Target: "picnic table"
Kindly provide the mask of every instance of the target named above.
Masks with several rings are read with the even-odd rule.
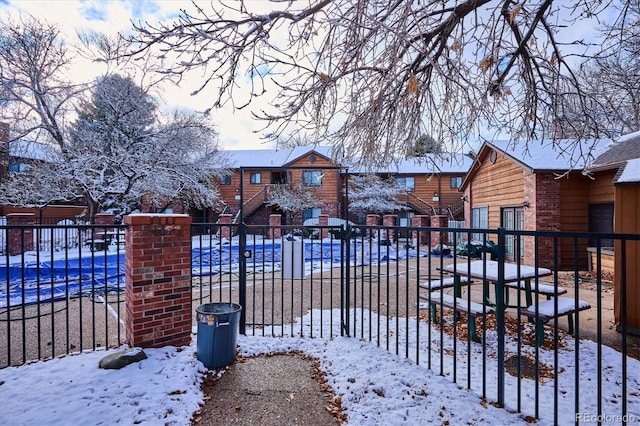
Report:
[[[502,308],[517,308],[521,314],[526,316],[536,323],[536,343],[541,346],[544,341],[543,325],[552,319],[567,315],[569,326],[569,335],[574,333],[573,314],[586,309],[590,309],[590,305],[585,301],[572,298],[558,296],[567,292],[564,288],[554,285],[542,284],[538,279],[552,274],[551,269],[508,263],[504,263],[504,274],[502,278],[503,295],[499,295],[500,281],[498,261],[482,260],[466,263],[456,263],[443,267],[443,270],[466,278],[467,283],[473,278],[481,279],[483,283],[484,304],[493,307],[497,306],[497,301],[502,298]],[[509,306],[509,292],[511,288],[525,291],[525,306],[518,304]],[[489,283],[493,283],[495,287],[495,302],[489,299]],[[533,295],[545,295],[548,300],[540,302]],[[455,282],[462,282],[458,278]]]
[[[514,288],[525,291],[525,299],[529,307],[533,300],[533,295],[536,289],[539,293],[541,289],[548,294],[549,290],[549,286],[543,287],[538,283],[536,283],[536,278],[552,275],[552,271],[546,268],[528,266],[509,263],[504,263],[503,292],[502,298],[503,298],[505,308],[510,307],[519,308],[523,306],[509,305],[509,289]],[[499,290],[499,262],[488,260],[479,260],[468,263],[457,263],[448,265],[443,267],[443,271],[449,272],[460,276],[474,278],[482,280],[483,284],[485,298],[484,303],[490,306],[496,306],[498,298],[502,296],[498,294]],[[490,293],[489,288],[490,283],[493,283],[495,287],[495,301],[492,301],[489,296]],[[563,288],[561,291],[567,292]],[[534,286],[531,285],[534,280]]]

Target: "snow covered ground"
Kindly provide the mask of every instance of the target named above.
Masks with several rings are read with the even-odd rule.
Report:
[[[238,336],[239,353],[244,356],[274,352],[302,351],[318,359],[336,396],[340,396],[349,425],[433,424],[528,424],[524,416],[533,414],[534,381],[524,378],[520,383],[523,414],[514,414],[518,380],[506,374],[506,409],[498,408],[480,399],[483,373],[489,378],[487,391],[490,402],[495,394],[492,384],[497,373],[494,334],[487,333],[487,359],[483,361],[480,346],[473,344],[471,357],[472,373],[471,390],[467,390],[466,377],[467,364],[466,343],[457,345],[458,384],[452,383],[453,359],[453,339],[446,334],[439,344],[439,331],[433,330],[432,343],[436,349],[442,347],[444,355],[440,366],[440,351],[431,354],[432,370],[425,369],[427,360],[426,343],[421,346],[420,365],[367,342],[348,337],[331,339],[288,337],[274,338],[268,337]],[[180,348],[146,349],[147,359],[119,370],[102,370],[98,368],[99,359],[116,350],[87,353],[0,370],[0,393],[3,407],[0,414],[0,423],[10,425],[56,424],[75,425],[112,424],[157,424],[188,425],[192,416],[204,399],[199,385],[206,371],[195,355],[196,338],[189,347]],[[621,376],[623,367],[621,353],[602,346],[602,365],[597,364],[597,344],[587,340],[580,342],[577,355],[571,337],[565,337],[566,348],[558,351],[558,391],[556,395],[554,380],[547,379],[540,383],[540,425],[553,424],[552,409],[555,394],[558,398],[558,424],[573,424],[576,420],[574,381],[575,377],[576,356],[580,357],[580,422],[590,423],[596,421],[598,399],[597,374],[602,373],[602,420],[608,424],[622,424]],[[629,423],[640,423],[640,362],[630,358],[626,360]],[[428,324],[410,319],[409,334],[420,326],[420,335],[426,339]],[[554,366],[554,352],[540,350],[540,363]],[[320,318],[320,311],[313,311],[300,320],[305,324],[316,324],[318,336],[319,320],[310,321],[310,316]],[[405,336],[404,321],[393,335]],[[515,343],[507,341],[507,352],[516,351]],[[410,358],[415,356],[415,347],[409,347]],[[523,351],[534,351],[534,347],[523,347]],[[360,318],[361,312],[354,312],[354,318]],[[437,374],[442,366],[444,376]],[[374,324],[379,320],[372,314]]]

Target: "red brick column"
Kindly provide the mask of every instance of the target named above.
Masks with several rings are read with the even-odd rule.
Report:
[[[188,345],[191,340],[192,316],[191,291],[191,216],[184,215],[136,214],[124,217],[124,223],[128,225],[125,235],[125,267],[126,337],[130,345],[146,348],[155,347]]]
[[[327,226],[328,224],[328,219],[330,217],[326,214],[320,214],[318,217],[318,224],[322,226]],[[328,237],[328,228],[322,228],[320,231],[320,239],[323,239]]]
[[[378,215],[374,214],[370,214],[366,215],[366,225],[369,226],[376,226],[380,223],[378,223],[379,218]],[[371,237],[373,238],[375,237],[377,233],[377,229],[371,229],[370,232]]]
[[[417,231],[413,231],[413,235],[412,237],[415,241],[416,246],[422,245],[426,244],[428,240],[426,231],[419,231],[415,230]],[[428,222],[428,216],[424,215],[414,215],[412,219],[412,227],[426,227]]]
[[[431,242],[432,246],[439,244],[447,244],[448,240],[448,236],[446,232],[442,233],[438,230],[433,230],[431,233]],[[448,217],[445,215],[431,215],[431,228],[441,228],[448,227]]]
[[[232,235],[231,226],[220,226],[220,238],[222,238],[231,239]],[[219,217],[219,223],[222,225],[228,225],[232,223],[232,215],[230,214],[221,214]]]
[[[273,214],[269,216],[269,227],[270,225],[269,234],[271,239],[276,239],[281,238],[281,226],[282,218],[280,214]]]
[[[383,226],[388,227],[392,227],[396,225],[397,215],[384,215],[383,218]],[[385,239],[390,241],[394,241],[395,239],[395,230],[393,229],[385,229],[382,236],[384,240]]]
[[[525,224],[525,230],[552,231],[560,231],[560,180],[555,178],[554,174],[532,173],[524,172],[524,200],[528,202],[528,207],[524,208]],[[538,255],[539,267],[553,268],[553,238],[539,238],[538,243]],[[526,236],[523,264],[533,266],[535,257],[535,248],[533,238]],[[559,259],[562,259],[562,244],[557,246]]]
[[[13,229],[8,230],[8,246],[9,256],[18,255],[24,252],[34,250],[34,230],[33,226],[35,222],[35,215],[32,213],[11,213],[6,215],[7,223],[8,226],[28,226],[27,228]]]
[[[115,222],[115,215],[107,213],[97,213],[94,218],[94,223],[97,225],[113,225]],[[111,232],[115,229],[111,227],[95,227],[94,230],[94,238],[101,238],[105,232]]]

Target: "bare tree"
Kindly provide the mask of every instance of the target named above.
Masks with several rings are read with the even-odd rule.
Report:
[[[87,89],[87,84],[73,83],[64,77],[70,69],[73,58],[57,27],[40,21],[30,16],[16,21],[10,20],[0,21],[0,89],[2,101],[0,107],[4,119],[12,123],[12,135],[14,139],[19,139],[31,134],[33,138],[41,131],[62,149],[66,144],[65,123],[68,113],[74,110],[74,104],[81,93]]]
[[[580,75],[597,104],[593,110],[602,127],[606,128],[610,134],[616,135],[629,133],[640,130],[640,0],[633,0],[631,6],[624,17],[614,24],[603,29],[610,41],[599,55],[583,64]]]
[[[137,25],[138,34],[131,39],[134,54],[149,54],[156,49],[164,55],[176,54],[177,58],[164,72],[184,81],[187,71],[198,70],[203,76],[193,94],[213,91],[211,108],[220,107],[229,102],[236,108],[243,108],[266,96],[271,97],[252,108],[256,117],[266,121],[266,136],[273,138],[296,127],[299,131],[314,132],[324,139],[344,146],[345,152],[373,163],[399,155],[410,155],[416,138],[425,133],[457,150],[466,150],[463,140],[477,136],[479,127],[509,133],[513,140],[548,137],[544,124],[557,121],[559,113],[557,99],[567,94],[588,98],[573,70],[578,58],[571,58],[577,48],[586,49],[582,40],[567,42],[557,37],[570,31],[573,24],[596,17],[613,4],[620,3],[623,14],[630,1],[607,0],[602,2],[578,0],[569,4],[548,0],[517,2],[510,0],[409,1],[387,0],[317,0],[308,2],[280,2],[281,10],[263,10],[264,3],[243,1],[215,4],[210,11],[196,6],[193,11],[184,11],[173,23]],[[244,96],[240,89],[244,81],[251,82],[250,92]]]

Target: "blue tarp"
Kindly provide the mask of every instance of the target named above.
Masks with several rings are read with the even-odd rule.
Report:
[[[40,302],[77,297],[84,294],[101,294],[122,290],[124,286],[124,254],[96,254],[85,257],[51,261],[32,262],[0,268],[0,308],[5,308]],[[236,244],[223,246],[201,247],[194,248],[192,254],[192,272],[194,276],[218,274],[237,270],[239,262],[239,248]],[[351,244],[350,253],[352,265],[365,265],[417,256],[416,250],[406,247],[396,250],[394,246],[380,246],[366,243],[360,244]],[[319,268],[321,262],[336,265],[342,264],[346,246],[341,248],[341,242],[304,242],[305,262]],[[251,256],[247,259],[248,270],[259,270],[265,268],[280,269],[281,253],[281,245],[268,243],[247,246]]]

